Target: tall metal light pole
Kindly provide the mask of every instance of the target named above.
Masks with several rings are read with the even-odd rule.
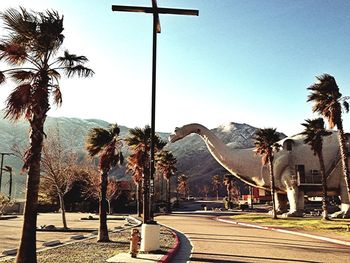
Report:
[[[152,0],[152,7],[128,6],[112,5],[112,11],[131,12],[135,12],[148,13],[153,14],[153,45],[152,68],[152,89],[151,130],[151,147],[150,154],[151,158],[150,169],[150,178],[144,178],[144,223],[152,223],[153,220],[152,215],[152,200],[154,192],[154,187],[153,183],[155,167],[155,144],[154,146],[155,138],[155,128],[156,96],[156,68],[157,46],[157,33],[161,32],[160,22],[159,18],[159,14],[187,15],[198,16],[199,12],[198,10],[183,9],[165,8],[161,8],[157,6],[157,0]]]
[[[1,191],[2,176],[3,168],[3,164],[4,156],[7,155],[13,155],[12,153],[8,153],[2,152],[1,154],[0,152],[1,157],[0,168],[0,193]]]

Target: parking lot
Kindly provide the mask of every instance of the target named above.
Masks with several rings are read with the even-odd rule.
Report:
[[[23,216],[18,216],[17,218],[2,220],[0,220],[0,258],[2,251],[9,249],[17,248],[20,240],[23,221]],[[81,218],[86,218],[92,214],[84,213],[67,213],[66,215],[68,227],[73,230],[80,229],[98,230],[99,220],[81,220]],[[72,235],[90,235],[86,232],[57,232],[37,231],[37,248],[41,247],[44,242],[55,240],[61,240],[59,241],[69,240]],[[44,226],[53,225],[58,228],[63,228],[61,213],[39,213],[37,221],[37,227],[40,228]],[[110,218],[115,220],[108,220],[108,228],[113,229],[116,227],[124,225],[125,221],[122,217],[114,216]],[[93,218],[98,218],[98,215],[93,215]]]

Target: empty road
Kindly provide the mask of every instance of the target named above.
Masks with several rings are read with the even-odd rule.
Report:
[[[314,263],[318,262],[331,263],[340,263],[350,262],[350,247],[330,243],[294,235],[281,233],[219,222],[214,220],[214,215],[207,214],[200,215],[189,212],[160,216],[155,219],[160,223],[169,226],[185,234],[192,244],[190,244],[184,240],[186,246],[180,248],[180,252],[172,262],[186,262],[186,258],[190,257],[189,262],[219,262],[223,263],[234,262],[272,262]]]

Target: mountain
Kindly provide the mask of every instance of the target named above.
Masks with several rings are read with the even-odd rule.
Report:
[[[165,148],[172,151],[177,160],[177,166],[179,173],[183,173],[189,177],[188,181],[192,192],[197,192],[195,187],[199,187],[205,184],[210,184],[212,175],[225,175],[226,171],[211,155],[202,139],[197,134],[193,134],[173,144],[168,143]],[[86,154],[84,143],[87,132],[94,127],[99,127],[106,128],[109,124],[108,122],[96,119],[88,119],[70,118],[62,117],[58,118],[48,117],[45,126],[45,133],[49,134],[51,129],[55,129],[59,128],[59,133],[64,143],[78,152],[82,154]],[[231,122],[211,130],[226,144],[232,148],[244,148],[253,147],[253,136],[257,128],[249,125]],[[12,152],[13,145],[17,144],[20,148],[24,149],[28,143],[28,134],[29,126],[26,120],[21,120],[15,123],[5,119],[0,114],[0,152]],[[15,175],[14,179],[18,185],[23,185],[26,177],[20,175],[20,170],[22,163],[20,158],[12,156],[4,156],[4,165],[9,165],[13,167]],[[120,126],[121,131],[119,136],[123,137],[127,136],[128,127]],[[116,174],[119,178],[124,176],[125,169],[118,169]],[[165,141],[169,137],[170,133],[159,133],[160,137]],[[4,171],[2,183],[6,190],[7,175]],[[123,151],[127,153],[126,145]],[[175,184],[175,178],[172,183]],[[126,178],[130,178],[129,174]]]

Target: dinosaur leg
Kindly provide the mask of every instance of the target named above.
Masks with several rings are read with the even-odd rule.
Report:
[[[298,217],[303,216],[304,202],[304,192],[299,190],[297,186],[294,186],[287,189],[287,195],[290,206],[290,209],[288,213],[284,213],[283,216],[284,217]]]
[[[282,214],[287,212],[288,211],[287,206],[287,196],[285,194],[275,193],[276,209],[276,213],[278,214]]]
[[[330,215],[331,218],[350,218],[350,207],[349,194],[347,191],[347,190],[344,179],[342,179],[340,185],[340,189],[341,207],[341,211],[336,212]]]

